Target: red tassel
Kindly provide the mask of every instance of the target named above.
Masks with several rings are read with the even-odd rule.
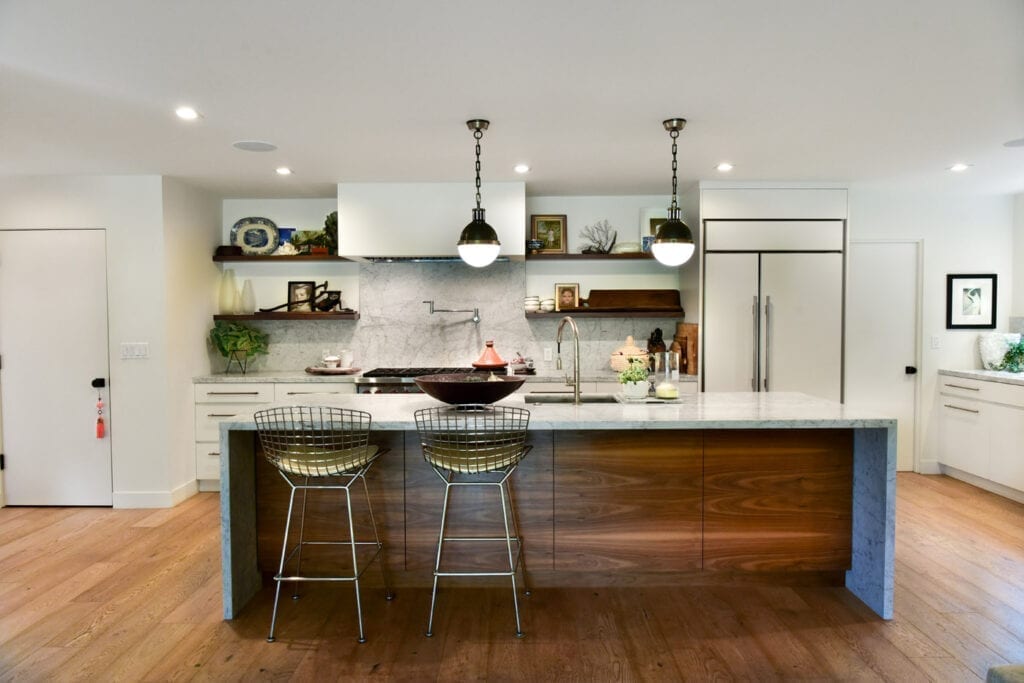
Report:
[[[98,417],[96,424],[96,438],[100,439],[104,438],[105,434],[105,425],[104,421],[102,417]]]

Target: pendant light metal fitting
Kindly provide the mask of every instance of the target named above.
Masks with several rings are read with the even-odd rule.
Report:
[[[652,246],[652,251],[656,259],[663,264],[673,266],[681,265],[692,256],[695,246],[691,230],[680,219],[681,211],[678,204],[677,179],[677,139],[687,122],[685,118],[676,117],[663,120],[663,126],[672,139],[672,189],[671,204],[668,211],[667,221],[660,226]]]
[[[485,211],[481,206],[481,181],[480,177],[481,165],[480,161],[481,149],[480,141],[483,135],[483,131],[488,129],[490,121],[483,119],[471,119],[465,123],[476,141],[475,150],[475,197],[476,205],[472,212],[472,221],[463,229],[457,247],[461,258],[468,264],[475,267],[483,267],[493,262],[500,252],[500,244],[495,229],[485,222]]]

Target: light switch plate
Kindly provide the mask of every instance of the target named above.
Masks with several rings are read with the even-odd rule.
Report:
[[[148,342],[122,342],[120,345],[120,358],[124,360],[130,360],[145,359],[149,357],[149,349]]]
[[[930,339],[930,348],[934,350],[940,348],[940,337],[937,335],[932,335]]]

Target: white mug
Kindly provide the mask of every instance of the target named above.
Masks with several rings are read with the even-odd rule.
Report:
[[[351,367],[354,359],[352,350],[344,349],[339,351],[340,367],[343,368],[347,368]]]

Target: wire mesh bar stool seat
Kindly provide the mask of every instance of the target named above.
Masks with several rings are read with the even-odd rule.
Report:
[[[365,476],[376,459],[390,450],[370,443],[371,414],[362,411],[323,406],[289,406],[264,409],[253,413],[263,454],[290,487],[289,503],[278,570],[274,578],[276,584],[273,611],[267,641],[273,642],[282,582],[295,582],[294,599],[298,599],[298,583],[311,581],[350,582],[354,584],[360,644],[365,642],[359,578],[375,560],[380,564],[387,601],[393,598],[385,565],[384,548],[377,530]],[[344,493],[348,527],[348,539],[333,541],[311,541],[303,539],[308,491],[340,491]],[[352,573],[332,576],[302,575],[302,548],[311,545],[343,545],[351,548]],[[352,509],[352,486],[361,481],[373,534],[373,540],[356,541]],[[289,540],[296,494],[303,492],[297,543],[289,549]],[[357,546],[372,546],[373,553],[360,569]],[[296,561],[294,573],[284,574],[294,557]]]
[[[517,638],[524,635],[521,627],[516,580],[516,572],[521,570],[524,593],[529,596],[522,540],[512,498],[510,477],[531,448],[526,442],[530,412],[521,408],[485,405],[461,405],[457,407],[425,408],[414,412],[424,458],[445,485],[444,497],[433,578],[430,612],[426,636],[431,637],[440,577],[495,576],[510,577]],[[497,487],[501,503],[504,536],[446,536],[451,489],[458,487]],[[502,542],[506,547],[508,568],[491,571],[441,571],[441,561],[444,545],[450,542]]]

